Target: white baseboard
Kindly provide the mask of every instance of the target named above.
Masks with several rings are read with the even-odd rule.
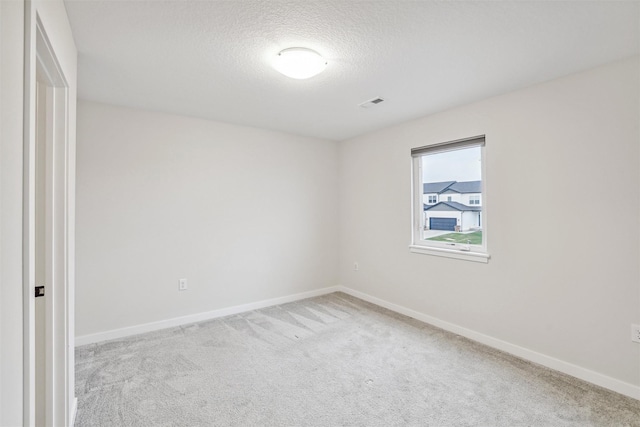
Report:
[[[481,343],[491,347],[577,378],[630,397],[640,400],[640,387],[587,369],[534,351],[523,347],[482,334],[416,311],[343,286],[338,286],[338,290],[355,297],[398,313],[402,314]]]
[[[339,291],[340,287],[334,286],[306,292],[236,306],[164,320],[117,329],[86,335],[75,337],[75,347],[79,346],[136,335],[186,324],[198,322],[240,313],[295,301],[327,294]]]
[[[640,400],[640,387],[534,351],[454,324],[381,299],[359,291],[342,286],[333,286],[312,291],[276,298],[185,316],[77,337],[75,339],[75,345],[80,346],[139,334],[231,315],[340,291],[363,300],[416,319],[516,356],[627,396]],[[74,409],[74,416],[77,405]]]

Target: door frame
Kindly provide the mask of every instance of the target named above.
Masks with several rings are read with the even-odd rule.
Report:
[[[46,425],[72,426],[75,413],[73,351],[73,243],[74,225],[73,207],[75,140],[75,67],[69,77],[44,23],[55,22],[51,17],[52,5],[37,1],[26,1],[25,6],[25,46],[23,204],[23,270],[24,362],[23,417],[25,426],[35,426],[35,371],[35,285],[35,215],[37,107],[36,92],[38,76],[45,82],[47,94],[47,128],[46,145],[48,169],[46,174],[47,214],[46,220],[48,232],[47,280],[45,292],[47,311],[46,344],[45,407]],[[56,32],[55,24],[51,24],[52,32]]]

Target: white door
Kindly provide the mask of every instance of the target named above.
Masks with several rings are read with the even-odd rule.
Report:
[[[73,146],[70,109],[71,101],[69,78],[60,62],[54,46],[68,50],[68,46],[52,42],[43,22],[56,22],[43,16],[59,16],[59,5],[52,9],[52,3],[38,2],[27,2],[27,36],[25,40],[27,64],[25,100],[26,107],[24,183],[25,205],[24,237],[25,315],[25,339],[24,424],[28,426],[70,426],[73,422],[74,402],[73,383],[73,306],[72,289],[73,249],[72,243],[73,231]],[[75,83],[75,67],[72,78]]]

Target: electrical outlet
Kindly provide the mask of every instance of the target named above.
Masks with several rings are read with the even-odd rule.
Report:
[[[187,280],[186,278],[182,279],[179,279],[179,288],[178,286],[179,291],[183,291],[188,289]]]
[[[631,325],[632,335],[632,341],[635,342],[640,343],[640,325],[633,324]]]
[[[354,262],[354,271],[358,271],[359,270],[359,266],[358,262]]]

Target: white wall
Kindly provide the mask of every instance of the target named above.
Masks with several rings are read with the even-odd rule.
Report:
[[[17,1],[0,1],[0,258],[0,426],[16,426],[22,424],[23,414],[22,396],[23,390],[23,370],[22,317],[23,313],[22,260],[22,151],[24,47],[24,2]]]
[[[462,196],[460,193],[452,192],[447,192],[449,193],[444,193],[439,195],[439,201],[450,201],[455,202],[462,203]],[[450,198],[451,200],[448,199]]]
[[[333,286],[337,283],[337,143],[196,119],[122,108],[81,101],[78,108],[77,191],[77,257],[76,334],[81,336]],[[178,278],[188,278],[189,291],[178,292]]]
[[[630,323],[640,323],[639,221],[640,217],[639,66],[637,57],[445,112],[350,140],[340,144],[340,284],[447,322],[543,354],[636,387],[640,386],[640,345],[630,341]],[[488,215],[483,219],[491,260],[486,264],[409,253],[411,206],[411,148],[486,133],[486,173],[484,201]],[[602,227],[602,219],[610,215],[610,204],[586,203],[595,194],[609,194],[625,217],[618,228]],[[353,261],[359,262],[359,272],[352,271]],[[532,205],[531,200],[544,201]]]

